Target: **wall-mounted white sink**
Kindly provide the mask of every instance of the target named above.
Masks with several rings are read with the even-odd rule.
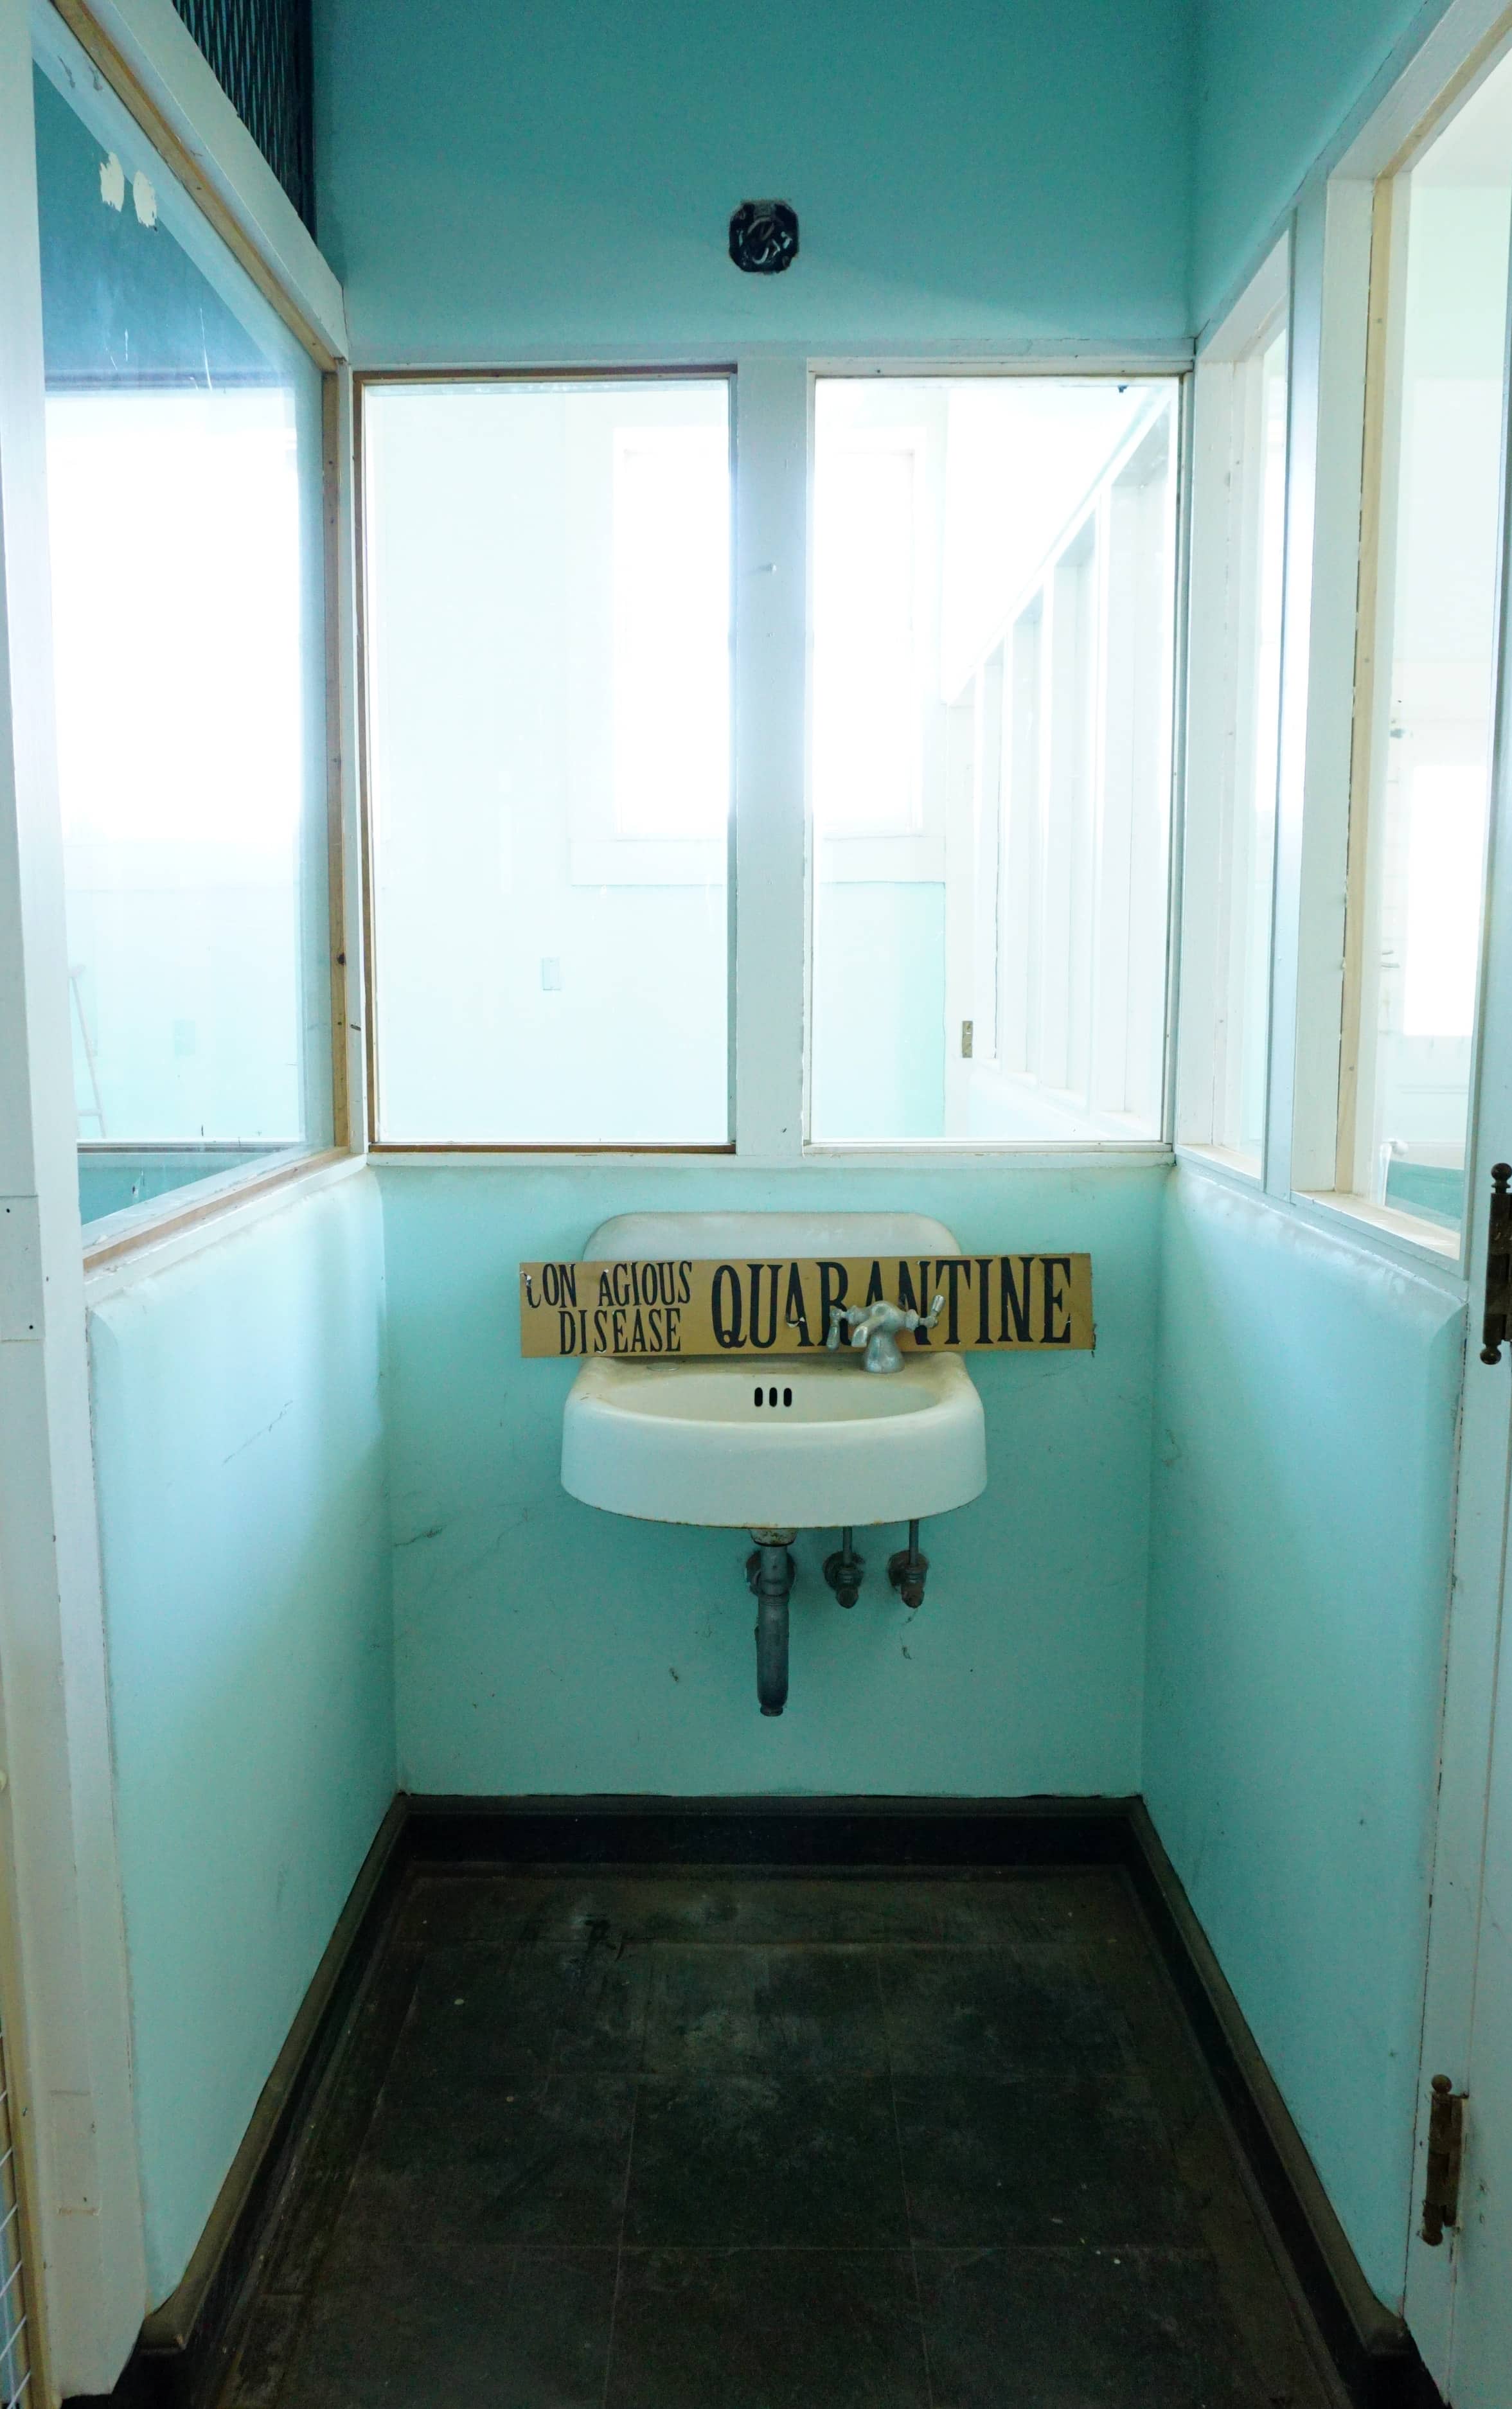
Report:
[[[986,1486],[985,1432],[980,1396],[959,1356],[922,1356],[893,1375],[869,1375],[848,1349],[831,1356],[649,1363],[599,1358],[583,1364],[569,1398],[564,1421],[562,1480],[569,1493],[595,1507],[642,1519],[749,1529],[835,1528],[930,1517],[969,1502]],[[586,1243],[586,1261],[959,1254],[958,1241],[939,1221],[914,1215],[626,1215],[602,1225]]]

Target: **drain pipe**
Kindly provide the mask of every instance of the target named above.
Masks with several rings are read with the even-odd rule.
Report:
[[[750,1534],[756,1545],[746,1565],[748,1582],[757,1600],[757,1620],[756,1627],[758,1701],[763,1716],[778,1716],[784,1711],[788,1691],[789,1617],[788,1603],[796,1573],[789,1549],[795,1532],[783,1529],[756,1529]]]
[[[852,1527],[846,1525],[842,1532],[842,1547],[826,1558],[823,1568],[826,1580],[835,1593],[841,1607],[849,1609],[856,1605],[864,1575],[864,1560],[855,1551]]]
[[[909,1539],[907,1548],[897,1551],[888,1558],[888,1579],[907,1607],[914,1610],[923,1604],[929,1562],[921,1552],[918,1545],[919,1521],[915,1519],[909,1522]]]

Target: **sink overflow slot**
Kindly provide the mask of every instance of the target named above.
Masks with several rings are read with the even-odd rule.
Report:
[[[774,1386],[765,1391],[758,1385],[754,1392],[754,1404],[758,1409],[764,1403],[774,1409],[778,1404],[778,1392]],[[785,1387],[782,1392],[782,1406],[785,1408],[791,1407],[793,1401],[793,1392],[791,1387]]]

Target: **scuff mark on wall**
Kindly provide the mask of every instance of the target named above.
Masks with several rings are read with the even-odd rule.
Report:
[[[254,1444],[256,1440],[268,1435],[292,1408],[295,1400],[290,1398],[271,1420],[253,1433],[223,1459],[223,1465],[227,1464]]]

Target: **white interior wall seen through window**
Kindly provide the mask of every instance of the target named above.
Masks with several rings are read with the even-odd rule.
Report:
[[[322,397],[320,374],[60,27],[50,29],[35,78],[45,360],[53,648],[82,1216],[87,1225],[177,1187],[332,1137],[325,795]]]
[[[817,381],[814,459],[811,1135],[817,1144],[1079,1142],[1158,1138],[1162,1123],[1175,576],[1176,382],[1036,377],[835,377]]]
[[[727,947],[730,786],[730,498],[728,383],[709,378],[370,382],[363,395],[368,781],[372,840],[379,1137],[398,1144],[724,1146],[729,1137]]]

